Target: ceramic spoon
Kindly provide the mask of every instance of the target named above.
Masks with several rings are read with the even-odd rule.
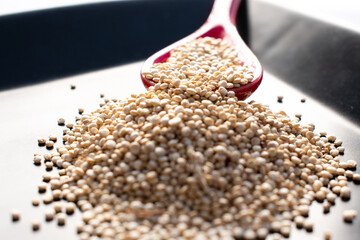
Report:
[[[254,76],[253,80],[249,83],[236,88],[232,88],[227,90],[234,91],[239,100],[243,100],[250,96],[257,88],[261,82],[263,74],[263,70],[259,61],[241,38],[235,26],[236,16],[241,0],[215,0],[212,10],[206,22],[196,31],[190,35],[180,40],[157,52],[147,59],[144,63],[140,72],[142,81],[145,87],[147,88],[156,84],[154,81],[145,78],[143,73],[150,72],[151,66],[157,63],[165,62],[170,55],[170,52],[177,47],[183,45],[192,40],[205,37],[211,37],[224,40],[233,47],[238,54],[238,56],[244,66],[246,66],[252,71]]]

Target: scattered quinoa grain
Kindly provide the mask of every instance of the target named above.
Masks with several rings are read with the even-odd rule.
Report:
[[[343,199],[349,199],[351,196],[351,191],[349,187],[347,186],[343,186],[342,188],[341,186],[340,194]]]
[[[322,131],[320,132],[319,133],[321,137],[326,137],[327,133],[328,132]]]
[[[51,194],[47,194],[43,196],[43,200],[44,204],[50,204],[53,200],[53,198]]]
[[[42,177],[44,182],[49,182],[51,179],[51,175],[48,173],[44,173]]]
[[[31,222],[32,230],[35,231],[41,230],[40,229],[40,225],[41,227],[40,221],[37,219],[33,219]]]
[[[45,166],[47,170],[52,170],[53,168],[53,163],[51,162],[45,162]]]
[[[55,212],[58,213],[62,212],[63,206],[62,202],[55,202],[53,206]]]
[[[46,141],[45,145],[48,149],[52,149],[54,146],[54,142],[52,141],[48,141],[50,140]]]
[[[46,192],[47,186],[47,184],[45,183],[40,183],[38,186],[38,192],[42,193]]]
[[[325,197],[326,199],[326,194],[322,191],[317,191],[315,195],[316,200],[320,202],[324,201]]]
[[[50,186],[52,190],[55,190],[60,188],[61,184],[61,183],[59,179],[52,178],[49,183],[50,183]]]
[[[63,126],[65,123],[65,119],[61,118],[59,118],[58,121],[58,125]]]
[[[327,195],[327,197],[326,197],[329,203],[330,202],[332,204],[334,204],[337,197],[336,194],[335,194],[331,192],[330,191]]]
[[[57,136],[53,135],[50,135],[49,138],[50,141],[56,142],[57,140]]]
[[[20,220],[21,216],[21,214],[19,210],[17,209],[12,209],[11,212],[12,221],[13,221],[15,222]]]
[[[350,179],[353,179],[354,175],[354,172],[350,170],[346,170],[345,172],[345,176]]]
[[[57,224],[60,226],[64,226],[66,222],[66,215],[64,213],[60,213],[56,215],[57,219]]]
[[[332,235],[329,231],[325,231],[324,234],[324,240],[331,240],[332,236]]]
[[[294,220],[295,224],[297,228],[302,228],[305,220],[306,219],[302,216],[296,216]]]
[[[337,149],[333,149],[330,151],[330,155],[334,157],[335,157],[339,155],[339,151]]]
[[[62,194],[61,190],[57,189],[56,189],[52,191],[53,199],[56,200],[60,200],[62,196]]]
[[[283,101],[283,96],[277,96],[277,102],[282,103]]]
[[[328,141],[331,142],[335,142],[336,138],[335,136],[331,135],[327,137]]]
[[[45,220],[48,221],[52,221],[54,219],[55,215],[55,211],[52,209],[46,209],[45,214]]]
[[[340,168],[347,169],[348,167],[348,163],[346,162],[340,162],[339,165]]]
[[[282,236],[283,235],[285,238],[289,238],[291,229],[290,226],[283,226],[280,228],[280,232]]]
[[[66,175],[66,170],[64,169],[60,169],[58,172],[59,176],[63,176]]]
[[[359,183],[360,181],[360,174],[358,173],[353,174],[353,178],[352,176],[354,182],[357,183]]]
[[[39,155],[35,155],[33,161],[35,165],[40,165],[42,160],[41,156]]]
[[[309,206],[307,205],[300,205],[298,208],[299,213],[303,216],[306,217],[308,216],[309,210]]]
[[[47,153],[43,155],[45,161],[50,161],[51,159],[51,155],[48,153]]]
[[[337,149],[341,155],[342,154],[343,154],[345,150],[345,148],[343,147],[338,147]]]
[[[357,211],[352,209],[350,210],[344,210],[343,213],[343,218],[344,222],[350,223],[355,219],[357,215]]]
[[[348,160],[346,161],[347,165],[347,168],[351,169],[355,169],[357,166],[357,162],[353,160]]]
[[[78,234],[83,232],[84,230],[84,226],[86,225],[82,222],[79,222],[76,227],[77,231]]]
[[[35,206],[39,206],[40,202],[40,199],[36,197],[32,199],[32,205]]]
[[[343,140],[337,139],[334,143],[335,146],[337,147],[341,146],[343,142],[341,141]]]
[[[38,139],[38,143],[40,146],[44,146],[46,142],[46,138],[40,138]]]
[[[70,192],[71,193],[66,194],[66,200],[71,203],[75,201],[76,199],[76,198],[75,194],[74,194]]]
[[[76,89],[76,85],[75,84],[71,84],[70,86],[71,90],[72,90]]]
[[[307,219],[304,221],[304,225],[303,226],[307,232],[312,232],[313,230],[313,222],[311,220]]]
[[[334,194],[339,195],[341,191],[342,187],[341,189],[341,186],[336,186],[332,188],[333,193],[336,193]]]
[[[72,202],[68,202],[70,203],[66,203],[65,208],[65,212],[68,214],[73,214],[76,208],[76,205]]]
[[[323,203],[323,213],[329,213],[330,212],[331,204],[331,203],[327,201]]]

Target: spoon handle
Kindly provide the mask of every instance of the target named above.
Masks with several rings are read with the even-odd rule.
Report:
[[[209,16],[207,20],[207,22],[219,22],[217,23],[223,22],[221,23],[230,21],[231,23],[235,25],[237,12],[240,4],[242,0],[215,0],[213,7]]]

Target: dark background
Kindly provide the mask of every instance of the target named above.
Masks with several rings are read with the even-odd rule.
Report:
[[[0,17],[0,55],[1,89],[12,88],[18,86],[71,75],[79,73],[118,65],[144,59],[156,51],[196,30],[206,19],[211,9],[213,1],[197,0],[155,0],[151,1],[143,0],[122,1],[84,5],[23,13]]]

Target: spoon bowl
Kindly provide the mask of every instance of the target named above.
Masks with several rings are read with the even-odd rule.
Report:
[[[253,72],[253,80],[245,85],[239,87],[228,89],[227,90],[235,92],[235,96],[240,100],[243,100],[249,97],[257,88],[262,81],[263,71],[262,67],[259,61],[247,46],[241,38],[235,26],[236,14],[241,0],[216,0],[212,10],[206,22],[196,31],[190,35],[174,43],[155,53],[144,62],[140,73],[143,84],[146,88],[156,85],[154,81],[147,79],[143,73],[149,72],[153,64],[165,62],[168,59],[172,50],[191,41],[199,38],[210,37],[224,40],[231,46],[232,46],[237,53],[242,65],[248,67],[251,72]]]

